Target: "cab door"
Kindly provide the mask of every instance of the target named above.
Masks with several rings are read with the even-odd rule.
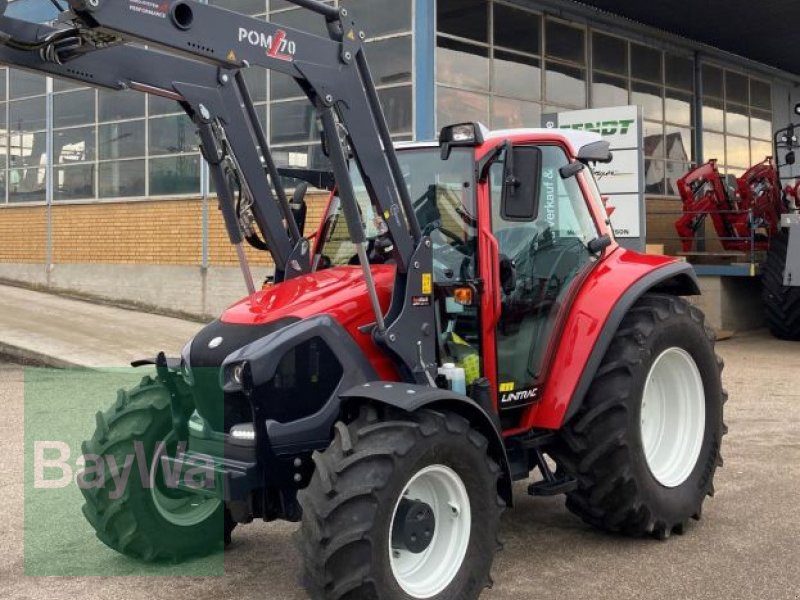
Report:
[[[514,418],[509,412],[536,402],[546,374],[547,360],[560,317],[576,281],[589,270],[596,259],[587,248],[587,243],[598,236],[597,228],[575,175],[562,177],[560,169],[571,162],[565,150],[557,145],[541,145],[541,167],[539,185],[533,188],[538,197],[538,207],[531,218],[512,218],[500,208],[504,165],[500,160],[493,166],[491,173],[491,228],[498,245],[501,286],[499,290],[501,311],[494,332],[498,397],[496,403],[503,416]]]

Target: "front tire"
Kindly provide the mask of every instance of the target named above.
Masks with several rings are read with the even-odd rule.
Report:
[[[598,370],[579,411],[564,427],[553,455],[560,467],[577,480],[578,488],[567,495],[567,508],[587,522],[602,529],[634,536],[653,535],[663,540],[673,532],[683,533],[689,518],[699,519],[705,497],[713,494],[713,480],[716,468],[722,464],[720,448],[724,433],[723,406],[727,396],[721,384],[722,361],[714,353],[714,333],[705,325],[702,312],[682,298],[648,293],[636,303],[623,320]]]
[[[424,409],[412,414],[394,413],[380,418],[377,410],[367,406],[352,424],[337,423],[334,441],[326,451],[315,454],[316,470],[308,487],[298,495],[304,512],[297,540],[304,563],[304,584],[312,598],[329,600],[352,599],[409,600],[413,598],[474,599],[490,584],[490,571],[496,549],[500,514],[504,504],[496,492],[500,469],[487,453],[488,441],[461,416]]]
[[[120,390],[116,403],[106,411],[97,413],[97,428],[92,438],[83,443],[83,456],[99,456],[106,460],[110,455],[121,470],[126,460],[133,460],[129,477],[122,490],[118,490],[107,465],[100,474],[86,475],[87,482],[81,488],[85,501],[83,513],[102,542],[116,551],[144,561],[167,560],[175,562],[191,557],[206,555],[221,548],[232,527],[224,515],[224,504],[220,501],[178,491],[166,483],[157,458],[164,452],[171,454],[177,445],[173,431],[169,390],[147,375],[138,386],[128,391]]]
[[[782,230],[772,239],[765,263],[762,276],[763,298],[769,329],[774,336],[780,339],[792,341],[800,341],[800,287],[790,287],[784,285],[784,274],[788,249],[788,234],[786,230]]]

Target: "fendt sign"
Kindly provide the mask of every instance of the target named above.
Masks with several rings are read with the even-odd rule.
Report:
[[[598,133],[604,136],[619,135],[626,135],[631,129],[635,125],[636,121],[632,119],[623,119],[619,120],[610,120],[582,123],[576,123],[567,127],[568,128]]]
[[[625,247],[644,251],[645,239],[644,182],[644,152],[642,118],[639,107],[635,106],[614,107],[563,112],[543,116],[543,126],[550,128],[556,127],[598,133],[610,143],[614,158],[610,163],[593,165],[593,170],[602,194],[609,197],[608,205],[615,209],[610,219],[616,236]]]

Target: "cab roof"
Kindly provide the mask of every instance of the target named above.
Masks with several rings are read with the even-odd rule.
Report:
[[[582,148],[604,140],[599,133],[569,129],[551,128],[526,128],[490,130],[481,125],[485,146],[493,147],[507,139],[521,140],[526,139],[533,141],[548,141],[561,139],[569,145],[574,155],[578,154]],[[439,146],[438,141],[425,141],[421,142],[400,142],[396,144],[397,150],[415,148],[434,148]]]

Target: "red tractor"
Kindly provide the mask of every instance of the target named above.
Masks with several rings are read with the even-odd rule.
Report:
[[[475,122],[444,127],[437,143],[392,144],[368,70],[361,31],[346,10],[310,0],[291,0],[325,17],[330,40],[202,4],[173,0],[155,17],[122,0],[70,0],[71,11],[53,29],[0,17],[3,62],[112,89],[129,88],[176,99],[196,123],[232,241],[239,248],[243,240],[272,254],[276,275],[261,288],[254,285],[244,253],[239,253],[250,294],[190,339],[179,358],[156,357],[155,372],[97,416],[97,429],[84,448],[86,455],[133,454],[142,447],[149,479],[113,496],[102,472],[84,492],[84,514],[105,545],[135,558],[175,560],[212,551],[239,525],[255,519],[301,521],[298,536],[305,585],[313,598],[473,599],[489,584],[502,510],[513,505],[512,483],[539,474],[527,487],[531,495],[566,494],[568,508],[593,526],[628,535],[667,538],[700,517],[721,458],[724,392],[711,329],[686,297],[700,293],[691,266],[666,257],[643,256],[616,243],[589,163],[610,160],[609,146],[596,134],[551,130],[489,131]],[[288,202],[240,72],[246,67],[275,69],[293,76],[316,108],[333,173],[283,172],[331,188],[326,215],[310,236],[303,237],[303,185]]]
[[[752,167],[736,180],[736,187],[730,188],[717,169],[716,160],[712,160],[694,169],[676,183],[683,201],[683,215],[674,223],[684,252],[691,252],[697,231],[702,227],[707,217],[711,217],[721,245],[725,250],[750,254],[754,260],[757,252],[767,252],[762,268],[763,298],[769,328],[777,338],[800,341],[800,181],[783,186],[782,170],[795,164],[795,150],[798,146],[794,125],[790,125],[775,134],[775,155]],[[800,104],[796,112],[800,113]]]

